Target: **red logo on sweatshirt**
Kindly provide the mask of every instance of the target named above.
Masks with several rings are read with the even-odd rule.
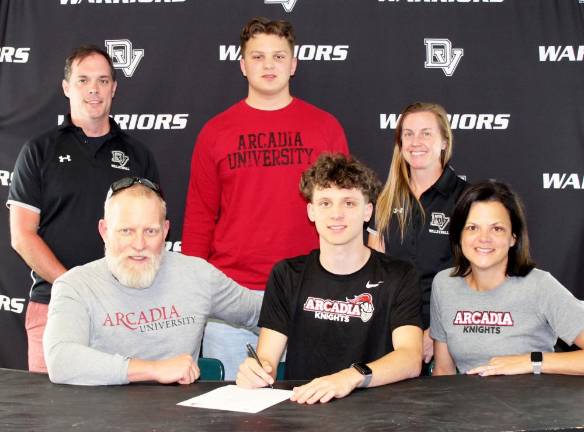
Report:
[[[155,307],[144,311],[134,312],[123,312],[107,313],[106,317],[102,325],[112,327],[123,325],[124,326],[131,330],[135,330],[142,325],[177,318],[181,316],[174,305],[170,306],[165,306]]]

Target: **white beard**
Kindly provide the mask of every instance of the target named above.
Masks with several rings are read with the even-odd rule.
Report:
[[[145,253],[140,255],[148,257],[149,261],[147,265],[139,265],[137,268],[127,261],[127,255],[116,255],[110,252],[106,247],[105,254],[106,262],[109,269],[116,279],[123,285],[130,288],[139,289],[144,289],[149,287],[153,282],[159,270],[162,257],[162,250],[156,254]]]

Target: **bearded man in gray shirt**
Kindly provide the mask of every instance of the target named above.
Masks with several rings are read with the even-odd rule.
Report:
[[[105,201],[104,218],[99,221],[98,229],[105,243],[105,258],[72,269],[55,281],[44,338],[44,348],[50,380],[56,383],[87,385],[125,384],[136,381],[189,384],[195,381],[200,374],[197,364],[203,330],[208,317],[214,317],[252,329],[256,326],[261,305],[261,297],[240,286],[202,259],[166,252],[164,246],[170,223],[166,218],[166,205],[158,186],[146,179],[129,177],[113,183]]]

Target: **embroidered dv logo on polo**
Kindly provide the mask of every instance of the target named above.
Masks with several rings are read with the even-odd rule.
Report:
[[[439,229],[435,229],[429,228],[429,232],[433,233],[438,234],[448,235],[449,233],[446,229],[450,221],[450,217],[447,217],[444,213],[438,212],[432,212],[430,225]]]
[[[70,162],[72,161],[71,156],[68,154],[64,156],[62,155],[58,156],[59,161],[60,163],[64,163],[65,161]]]
[[[130,169],[125,165],[129,162],[129,157],[125,155],[125,153],[121,151],[115,150],[116,151],[112,151],[112,162],[111,167],[115,168],[129,171]]]
[[[463,48],[452,48],[451,40],[440,38],[425,38],[424,43],[426,47],[426,60],[424,64],[424,68],[439,68],[443,70],[446,76],[452,76],[454,73],[464,53]]]

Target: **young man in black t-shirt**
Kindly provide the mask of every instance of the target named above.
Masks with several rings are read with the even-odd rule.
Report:
[[[287,346],[285,378],[291,380],[312,380],[308,384],[295,388],[291,400],[301,403],[327,402],[333,398],[345,397],[358,387],[379,386],[419,375],[422,356],[422,335],[420,316],[420,291],[418,275],[410,264],[371,250],[363,244],[363,226],[370,220],[379,185],[374,173],[361,163],[341,155],[324,155],[302,175],[300,188],[307,201],[308,218],[316,225],[321,248],[306,255],[282,261],[275,266],[269,278],[259,323],[261,330],[257,350],[263,368],[250,357],[240,365],[236,384],[248,388],[263,387],[274,382],[277,366]]]

